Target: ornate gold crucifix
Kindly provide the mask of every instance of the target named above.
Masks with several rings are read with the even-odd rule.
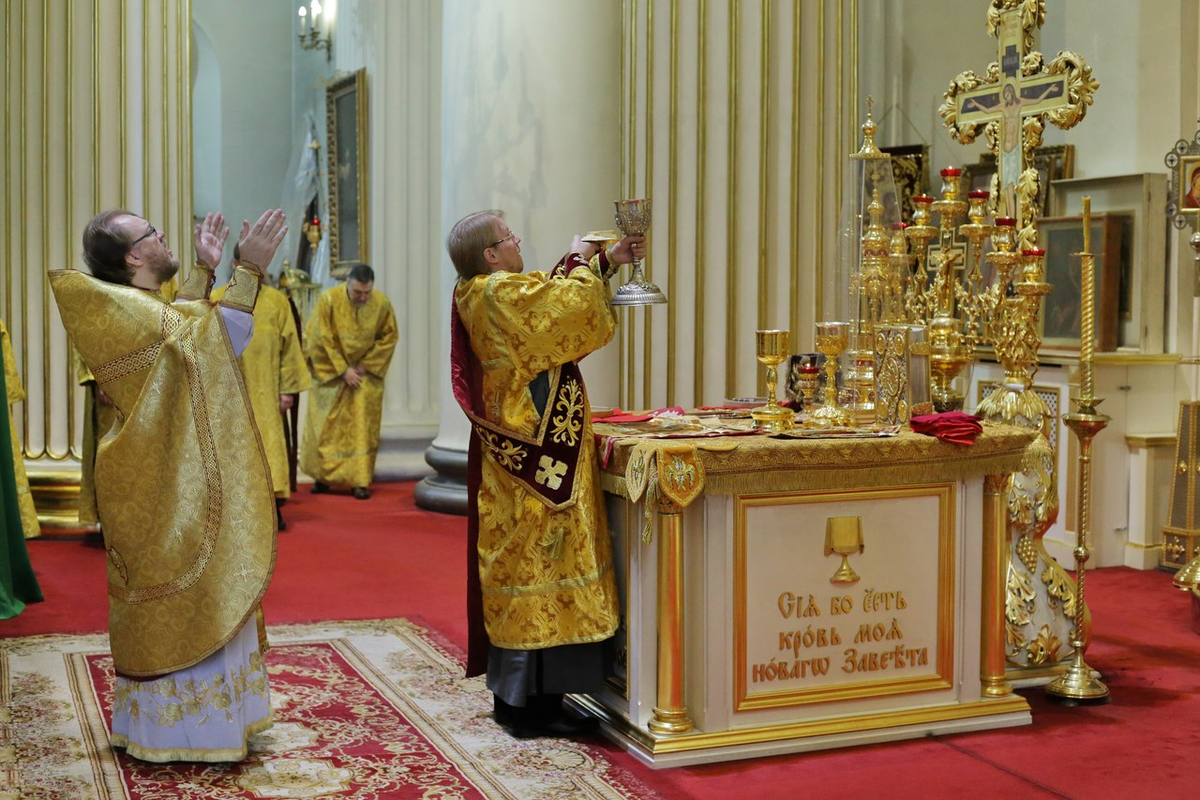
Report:
[[[1091,70],[1077,53],[1064,51],[1047,65],[1040,52],[1032,51],[1034,33],[1045,22],[1045,0],[992,0],[988,13],[988,32],[998,40],[998,60],[990,64],[984,77],[970,71],[961,72],[951,83],[939,112],[954,139],[969,145],[983,128],[990,148],[997,155],[999,170],[993,182],[992,208],[1001,216],[1016,216],[1021,230],[1021,249],[1036,243],[1036,233],[1032,226],[1039,187],[1038,173],[1032,166],[1034,150],[1041,144],[1046,119],[1065,131],[1082,120],[1099,84],[1091,76]]]

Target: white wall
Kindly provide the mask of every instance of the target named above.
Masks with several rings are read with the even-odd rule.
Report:
[[[289,0],[194,0],[192,6],[193,21],[209,38],[220,76],[220,164],[219,207],[207,208],[196,199],[195,214],[202,215],[210,210],[223,212],[234,235],[243,218],[253,222],[265,209],[279,206],[290,153],[292,134],[292,28],[295,9]],[[202,104],[199,96],[193,106],[194,120],[217,111]],[[279,254],[270,269],[277,269],[283,256]],[[208,122],[196,122],[198,131],[206,129]]]

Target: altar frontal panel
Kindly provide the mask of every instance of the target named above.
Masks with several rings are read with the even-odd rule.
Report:
[[[901,487],[788,494],[741,495],[735,499],[734,564],[734,708],[737,712],[950,689],[954,686],[956,522],[954,483],[940,483]]]

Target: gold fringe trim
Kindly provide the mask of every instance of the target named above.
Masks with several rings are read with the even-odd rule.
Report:
[[[1031,469],[1052,453],[1046,440],[1031,430],[985,423],[985,431],[972,447],[951,446],[917,434],[906,433],[891,439],[869,440],[795,440],[745,439],[737,452],[704,454],[707,494],[754,494],[850,488],[869,488],[899,484],[945,482],[989,475],[1003,475]],[[628,498],[624,474],[625,454],[616,451],[601,478],[603,490]]]
[[[176,761],[212,763],[243,761],[248,753],[248,739],[252,736],[268,729],[273,726],[273,711],[269,711],[265,717],[247,725],[243,732],[241,748],[209,749],[156,749],[143,747],[136,743],[130,743],[124,734],[111,734],[111,746],[125,749],[128,754],[142,761],[154,763],[163,763]]]

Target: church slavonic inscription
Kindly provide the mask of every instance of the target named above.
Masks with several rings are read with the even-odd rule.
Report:
[[[929,665],[929,645],[906,643],[901,617],[908,605],[902,590],[879,591],[867,587],[857,601],[853,594],[839,594],[820,598],[816,595],[784,591],[779,594],[776,604],[783,619],[801,620],[822,617],[862,616],[854,610],[872,615],[873,619],[842,626],[811,620],[807,626],[778,631],[778,656],[751,666],[751,683],[757,685],[781,681],[793,681],[826,676],[834,669],[849,674],[905,670]]]
[[[735,662],[733,685],[736,712],[822,703],[838,703],[887,695],[953,691],[954,682],[954,485],[941,483],[901,487],[749,497],[738,500],[743,523],[735,537]],[[829,537],[830,520],[852,520],[854,529],[866,530],[870,545],[860,550],[857,535],[844,537],[849,546],[839,547],[840,537]],[[848,551],[858,583],[831,581],[832,558],[844,556]]]

